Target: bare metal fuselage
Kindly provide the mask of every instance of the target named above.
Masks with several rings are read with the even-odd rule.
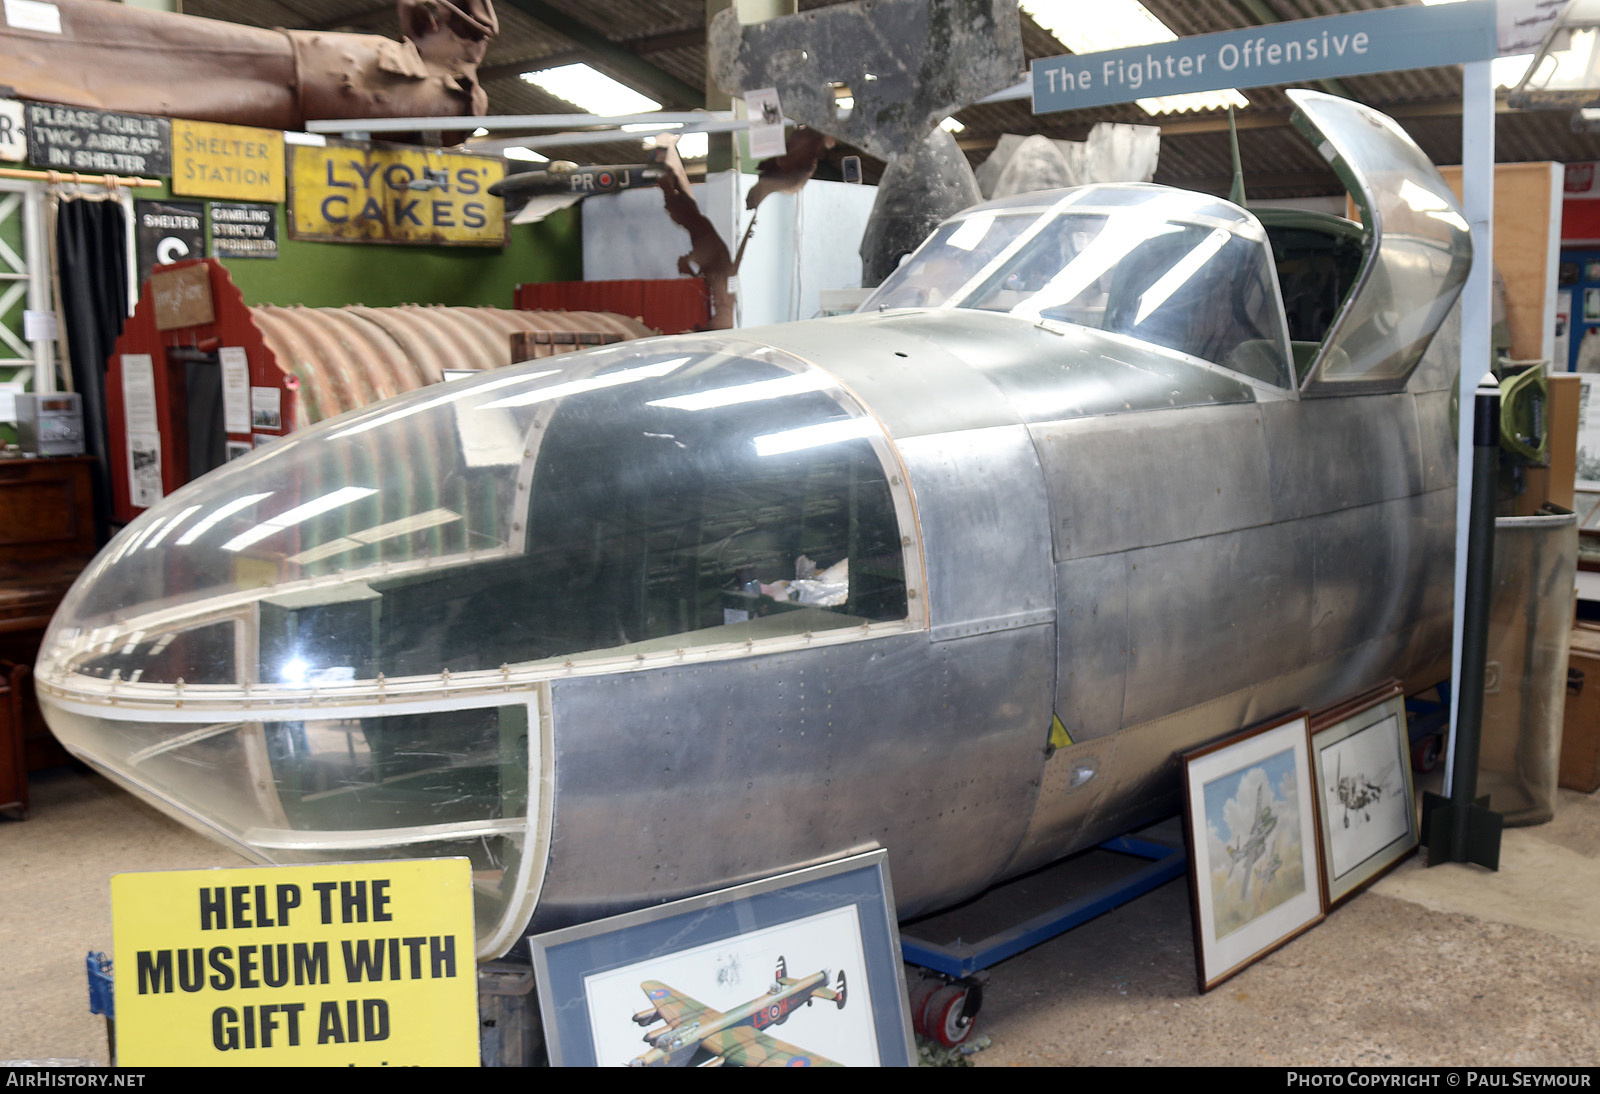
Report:
[[[1392,675],[1423,681],[1443,677],[1449,652],[1454,466],[1449,410],[1456,340],[1442,333],[1402,394],[1272,400],[1206,369],[1093,332],[961,312],[902,312],[742,332],[830,370],[885,424],[914,495],[926,568],[927,630],[771,656],[550,682],[554,774],[551,852],[535,929],[722,886],[873,842],[889,848],[899,912],[912,916],[1177,810],[1177,753],[1287,707],[1325,705]],[[1054,710],[1075,743],[1046,749]]]
[[[1281,711],[1333,703],[1396,676],[1420,686],[1444,677],[1449,652],[1455,461],[1450,405],[1460,339],[1445,318],[1472,261],[1469,233],[1441,177],[1392,121],[1341,99],[1295,91],[1296,124],[1316,129],[1363,210],[1363,223],[1302,217],[1278,238],[1242,207],[1157,186],[1097,186],[991,202],[952,218],[878,290],[879,311],[729,334],[642,340],[422,390],[300,431],[167,497],[117,537],[62,603],[35,673],[50,722],[68,748],[176,816],[269,863],[464,854],[474,859],[480,955],[503,953],[519,936],[720,888],[876,844],[888,849],[898,911],[915,916],[1177,809],[1179,752]],[[1307,235],[1363,254],[1331,298],[1297,248]]]

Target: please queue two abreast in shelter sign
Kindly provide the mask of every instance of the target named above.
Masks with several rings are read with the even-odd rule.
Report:
[[[120,874],[112,878],[117,1057],[119,1066],[474,1065],[479,1061],[470,864],[464,859],[429,860]]]

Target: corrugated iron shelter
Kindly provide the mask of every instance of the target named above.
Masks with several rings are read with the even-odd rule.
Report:
[[[605,312],[504,310],[490,307],[425,306],[321,308],[247,305],[222,264],[210,259],[174,264],[149,281],[108,362],[107,391],[114,519],[128,522],[145,508],[158,480],[160,497],[231,458],[316,421],[444,380],[446,370],[485,370],[512,364],[511,339],[517,332],[545,332],[555,346],[567,348],[636,338],[657,333],[639,320]],[[209,290],[209,320],[171,326],[161,299],[163,279],[199,267]],[[243,432],[224,428],[223,366],[226,350],[243,350],[248,376],[251,427]],[[144,486],[133,488],[136,473]]]

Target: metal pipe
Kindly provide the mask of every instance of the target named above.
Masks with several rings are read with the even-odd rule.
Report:
[[[86,175],[73,172],[46,171],[6,168],[0,168],[0,178],[4,178],[46,182],[52,184],[71,183],[79,185],[99,185],[110,189],[121,188],[156,188],[162,185],[161,180],[111,175]]]
[[[1494,507],[1499,448],[1500,391],[1493,374],[1485,375],[1476,389],[1473,416],[1473,474],[1467,533],[1466,577],[1462,624],[1460,672],[1457,681],[1457,711],[1451,769],[1450,796],[1425,795],[1422,839],[1429,847],[1429,866],[1444,862],[1473,862],[1497,870],[1502,817],[1488,809],[1488,800],[1476,798],[1487,654],[1489,619],[1493,583]]]
[[[1476,795],[1487,650],[1489,607],[1492,595],[1495,481],[1498,457],[1499,389],[1492,374],[1484,376],[1475,393],[1473,451],[1473,476],[1468,536],[1467,583],[1464,607],[1462,673],[1458,688],[1458,739],[1452,770],[1452,802],[1471,802]]]

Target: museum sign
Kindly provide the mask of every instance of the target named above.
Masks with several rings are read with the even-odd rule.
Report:
[[[284,171],[284,143],[282,131],[177,119],[172,122],[173,161],[172,188],[175,194],[278,203],[284,200],[286,189]]]
[[[166,118],[101,111],[40,102],[26,102],[26,137],[30,161],[44,168],[87,173],[113,173],[147,176],[168,176],[171,172],[171,122]]]
[[[488,195],[488,187],[504,176],[504,163],[499,158],[396,146],[329,140],[326,147],[290,146],[290,237],[299,240],[497,246],[506,243],[506,224],[502,199]]]

